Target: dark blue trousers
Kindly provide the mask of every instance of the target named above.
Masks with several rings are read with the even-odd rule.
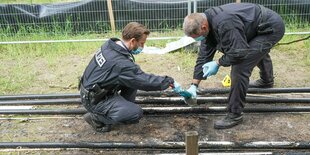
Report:
[[[280,16],[271,10],[267,9],[267,21],[270,22],[271,26],[274,32],[269,34],[258,35],[248,42],[250,46],[249,53],[243,61],[235,65],[231,65],[231,87],[229,97],[228,107],[228,111],[234,113],[241,113],[243,110],[246,97],[247,90],[249,85],[249,78],[255,66],[257,66],[260,70],[260,77],[265,81],[273,81],[273,70],[272,61],[269,54],[270,50],[283,36],[285,31],[285,27],[283,21]]]
[[[137,90],[125,87],[121,89],[119,93],[114,93],[113,95],[109,95],[97,104],[95,105],[91,105],[89,101],[89,100],[81,98],[83,106],[92,114],[92,119],[98,123],[109,124],[113,125],[114,124],[129,124],[138,123],[139,121],[142,117],[143,113],[142,108],[138,105],[134,103],[137,91]],[[82,93],[81,91],[81,96],[83,96]]]

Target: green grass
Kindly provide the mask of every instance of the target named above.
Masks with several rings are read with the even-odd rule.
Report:
[[[310,65],[310,39],[308,39],[306,40],[286,45],[281,45],[279,48],[281,48],[282,51],[286,53],[290,53],[300,55],[304,55],[304,56],[301,61],[305,64],[308,65]],[[288,43],[294,40],[302,39],[307,37],[310,35],[285,35],[281,41],[279,42],[282,43]],[[275,47],[277,48],[279,47]]]
[[[0,67],[0,86],[1,84],[0,93],[3,94],[13,94],[21,92],[27,93],[32,91],[31,88],[34,87],[38,87],[41,85],[46,88],[52,85],[62,85],[62,78],[66,73],[66,67],[70,65],[70,56],[75,57],[86,56],[93,52],[96,48],[100,47],[101,43],[97,42],[89,42],[85,43],[65,43],[43,44],[28,44],[6,45],[0,45],[0,56],[1,60]],[[73,62],[73,64],[77,64],[80,62]],[[54,81],[50,84],[49,80]],[[81,61],[77,59],[76,61]],[[57,74],[52,74],[57,72]],[[65,67],[62,65],[66,65]]]
[[[95,50],[101,46],[102,42],[78,42],[74,43],[50,43],[26,44],[0,45],[0,94],[18,94],[41,93],[49,93],[76,92],[78,78],[83,72],[86,66],[92,57]],[[304,41],[288,45],[283,45],[275,47],[271,53],[274,63],[276,74],[281,79],[277,84],[280,86],[309,86],[310,68],[310,40]],[[186,84],[190,83],[196,58],[196,53],[191,52],[184,50],[162,55],[151,55],[143,54],[136,57],[137,62],[143,69],[146,72],[163,75],[169,75],[176,78],[181,83]],[[39,40],[53,40],[76,39],[96,39],[114,37],[119,37],[121,33],[92,34],[68,35],[70,34],[58,35],[54,34],[48,35],[44,33],[34,33],[27,36],[22,33],[12,36],[2,34],[0,38],[4,41]],[[230,68],[223,68],[222,66],[218,75],[212,78],[205,83],[205,87],[216,87],[220,86],[220,81],[225,75],[229,73]],[[166,33],[152,32],[150,37],[175,36],[183,36],[182,31],[171,31]],[[164,48],[167,43],[175,40],[149,40],[145,45]],[[305,37],[306,35],[286,35],[280,42],[288,42]],[[299,74],[301,77],[294,82],[290,81],[288,82],[284,80],[283,74],[290,74]],[[217,58],[222,55],[217,52],[216,56]],[[256,73],[253,77],[257,77]]]

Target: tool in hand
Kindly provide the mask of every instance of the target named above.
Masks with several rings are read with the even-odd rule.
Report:
[[[184,100],[187,105],[192,106],[198,106],[197,102],[197,98],[193,98],[192,94],[189,92],[185,90],[184,90],[180,92],[179,91],[179,95],[185,98],[184,99]]]

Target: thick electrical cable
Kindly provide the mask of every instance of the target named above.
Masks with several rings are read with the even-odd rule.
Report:
[[[26,99],[50,99],[63,98],[61,99],[68,98],[80,98],[80,95],[77,93],[69,93],[67,94],[32,94],[12,95],[4,95],[0,96],[0,100],[12,100],[21,99],[19,100]],[[266,89],[256,88],[249,88],[247,92],[250,93],[301,93],[310,93],[310,87],[306,87],[302,88],[270,88]],[[142,91],[138,91],[137,95],[140,96],[175,96],[178,95],[171,91],[148,91],[150,92]],[[200,89],[197,94],[199,95],[212,94],[224,94],[229,93],[230,89],[228,88],[210,88],[208,89]]]
[[[81,104],[81,100],[78,98],[73,98],[71,99],[54,99],[32,100],[0,100],[0,105],[64,105],[62,104],[72,105]],[[295,98],[273,97],[246,97],[246,102],[249,103],[285,103],[310,103],[310,98]],[[183,105],[185,104],[184,99],[183,97],[137,97],[135,103],[140,104],[174,104]],[[229,98],[225,97],[197,97],[197,103],[199,104],[216,103],[227,103]]]
[[[227,111],[226,107],[212,107],[142,107],[144,114],[206,114],[223,113],[227,112]],[[33,114],[42,115],[79,115],[87,113],[86,109],[82,108],[78,108],[76,109],[23,109],[19,110],[9,109],[0,109],[0,114],[18,114],[23,115],[21,114],[28,115],[30,114],[35,115]],[[310,106],[276,106],[268,107],[264,106],[266,107],[248,107],[244,108],[244,112],[247,113],[264,113],[285,112],[310,112]]]

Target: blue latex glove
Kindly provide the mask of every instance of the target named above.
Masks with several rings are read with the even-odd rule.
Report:
[[[178,93],[182,91],[182,88],[180,84],[175,81],[174,80],[173,87],[174,88],[172,88],[175,93]]]
[[[216,61],[212,61],[207,63],[206,63],[202,66],[203,70],[203,77],[208,77],[212,75],[214,75],[218,72],[219,66]]]
[[[186,90],[190,93],[191,93],[192,97],[193,98],[197,98],[197,87],[195,85],[191,85],[189,89]]]

